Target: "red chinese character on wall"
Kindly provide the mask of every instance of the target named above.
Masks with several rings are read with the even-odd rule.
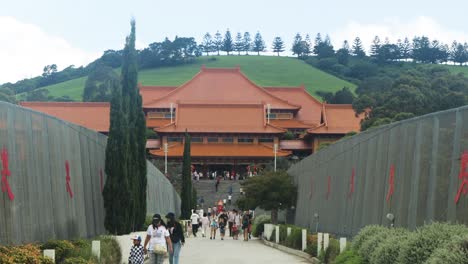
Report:
[[[67,159],[65,163],[66,175],[66,187],[67,191],[69,194],[70,198],[73,198],[73,191],[72,191],[70,183],[71,179],[70,172],[70,168],[68,160]]]
[[[461,196],[461,194],[466,195],[468,192],[468,151],[464,151],[464,152],[461,156],[460,171],[458,176],[461,181],[462,179],[462,181],[459,187],[457,194],[455,198],[455,203],[457,204],[458,203]]]
[[[7,176],[8,177],[12,176],[11,175],[11,171],[9,169],[8,153],[7,149],[3,146],[1,153],[2,168],[1,173],[1,186],[2,192],[7,192],[8,196],[11,201],[14,200],[14,195],[10,187]]]
[[[389,202],[394,192],[394,180],[395,168],[393,164],[392,164],[390,168],[389,185],[389,187],[388,192],[386,197],[386,201]]]

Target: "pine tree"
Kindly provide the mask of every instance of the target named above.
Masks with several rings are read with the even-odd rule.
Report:
[[[212,36],[207,32],[204,36],[202,44],[203,50],[205,53],[206,51],[206,55],[209,56],[209,51],[210,53],[213,49],[213,43]]]
[[[293,43],[292,48],[293,55],[297,55],[298,58],[302,57],[303,53],[304,53],[304,49],[302,37],[299,32],[295,35]]]
[[[305,56],[309,56],[312,52],[313,46],[312,48],[311,40],[309,34],[307,34],[304,41],[304,54]]]
[[[234,46],[231,34],[229,30],[228,28],[225,34],[224,41],[223,39],[222,51],[225,51],[229,56],[229,53],[233,51],[234,47]]]
[[[313,49],[313,53],[316,55],[318,55],[320,51],[319,50],[322,43],[321,33],[317,33],[315,40]]]
[[[249,32],[245,32],[243,38],[244,43],[243,46],[243,51],[245,51],[245,54],[248,55],[248,53],[250,50],[252,46],[251,37]]]
[[[214,50],[217,51],[217,55],[219,56],[220,54],[220,50],[221,50],[223,45],[223,41],[221,33],[218,31],[217,31],[214,37],[213,46],[214,46]]]
[[[404,40],[399,47],[400,53],[400,57],[405,61],[411,57],[411,48],[412,50],[411,44],[408,38],[406,36]]]
[[[191,214],[191,210],[194,205],[192,203],[192,197],[193,199],[192,190],[191,163],[190,144],[191,140],[189,135],[186,130],[185,136],[184,151],[183,155],[182,176],[182,181],[181,204],[181,219],[190,219]]]
[[[253,51],[257,52],[257,55],[260,55],[260,51],[261,52],[265,51],[266,46],[260,33],[258,32],[257,32],[254,39],[253,46]]]
[[[243,42],[242,36],[240,32],[238,32],[236,36],[236,39],[234,45],[234,50],[238,52],[238,55],[240,55],[240,52],[244,50],[243,44],[244,46],[244,40]]]
[[[366,55],[364,50],[363,47],[362,43],[359,37],[356,37],[356,38],[353,43],[353,54],[359,58],[364,58]]]
[[[379,37],[377,36],[375,36],[371,46],[370,52],[370,56],[373,57],[377,57],[379,55],[379,51],[381,47],[381,42]]]
[[[279,57],[279,53],[284,51],[285,49],[284,43],[281,37],[275,37],[273,42],[272,47],[273,52],[276,52]]]
[[[343,47],[336,52],[336,57],[339,63],[343,65],[348,65],[350,53],[349,55],[349,45],[347,40],[344,40],[343,45]]]

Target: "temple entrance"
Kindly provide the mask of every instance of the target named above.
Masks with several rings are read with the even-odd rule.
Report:
[[[255,174],[257,170],[263,167],[262,165],[252,166],[248,164],[200,164],[194,163],[192,168],[195,180],[197,177],[197,173],[200,180],[215,179],[217,176],[225,180],[242,180],[246,178]]]

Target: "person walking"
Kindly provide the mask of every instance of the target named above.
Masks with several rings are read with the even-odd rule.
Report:
[[[215,186],[216,192],[218,192],[218,188],[220,183],[220,179],[219,176],[216,180]]]
[[[144,262],[144,248],[141,244],[142,239],[141,238],[140,236],[136,235],[131,238],[133,240],[133,244],[130,250],[130,253],[128,261],[129,264],[143,264]]]
[[[224,240],[226,224],[224,216],[223,218],[221,215],[218,219],[218,225],[219,227],[221,240]]]
[[[144,254],[148,253],[149,257],[149,264],[163,264],[164,258],[166,256],[168,249],[171,255],[173,251],[172,243],[170,237],[169,231],[167,229],[166,225],[159,214],[154,214],[153,217],[152,224],[148,226],[147,233],[144,245]]]
[[[167,227],[169,231],[171,240],[173,247],[173,252],[169,254],[169,260],[170,264],[178,264],[179,262],[179,257],[181,249],[181,248],[185,243],[185,238],[183,232],[182,226],[181,225],[175,218],[175,214],[171,212],[166,215],[167,223]]]
[[[228,220],[229,236],[232,237],[233,237],[233,232],[232,228],[233,230],[234,220],[234,213],[231,209],[228,213]]]
[[[210,222],[209,218],[208,218],[206,213],[204,213],[202,219],[201,218],[202,230],[202,237],[205,237],[207,233],[207,231],[209,231],[210,226]]]
[[[211,218],[210,227],[211,225],[210,240],[213,239],[215,239],[216,235],[216,231],[218,227],[218,225],[217,220],[215,215],[214,214]]]
[[[241,227],[241,219],[239,214],[237,210],[235,210],[234,224],[233,228],[234,236],[234,240],[238,240],[238,237],[239,231]]]
[[[200,216],[193,210],[192,209],[191,221],[192,227],[192,231],[195,238],[197,233],[200,219]]]
[[[242,227],[244,239],[244,241],[248,241],[248,237],[249,221],[249,216],[247,211],[245,211],[242,217]]]

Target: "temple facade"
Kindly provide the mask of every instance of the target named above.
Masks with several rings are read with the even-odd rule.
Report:
[[[306,91],[304,86],[294,87],[260,87],[247,78],[239,68],[207,68],[202,66],[201,70],[190,80],[179,87],[157,86],[139,86],[143,102],[143,110],[146,116],[146,126],[157,133],[158,139],[149,139],[147,143],[148,153],[155,159],[182,160],[184,137],[186,131],[190,134],[192,163],[196,170],[208,175],[215,171],[228,171],[232,173],[245,175],[254,172],[258,167],[273,161],[274,157],[302,158],[316,151],[322,143],[336,141],[348,133],[359,131],[362,115],[356,115],[351,105],[335,105],[323,103],[314,98]],[[102,132],[107,134],[109,125],[109,103],[22,102],[20,105]]]

